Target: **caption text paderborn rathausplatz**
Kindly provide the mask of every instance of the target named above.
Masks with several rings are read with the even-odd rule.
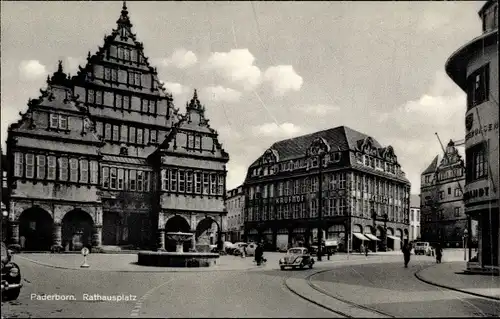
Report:
[[[44,301],[75,301],[79,300],[84,301],[93,301],[116,302],[120,302],[137,301],[137,295],[127,294],[106,295],[95,293],[82,293],[81,298],[77,298],[77,295],[71,294],[39,294],[33,293],[29,296],[31,300]]]

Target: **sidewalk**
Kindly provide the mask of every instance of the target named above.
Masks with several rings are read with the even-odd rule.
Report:
[[[465,274],[463,272],[466,266],[464,261],[453,261],[439,264],[422,270],[416,273],[415,276],[419,279],[427,283],[437,286],[458,291],[464,292],[469,294],[487,298],[500,300],[500,276]]]

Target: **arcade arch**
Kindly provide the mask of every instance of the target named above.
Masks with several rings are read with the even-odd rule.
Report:
[[[167,220],[165,224],[165,233],[172,232],[179,232],[190,233],[190,226],[188,222],[183,216],[175,215]],[[165,248],[167,251],[176,252],[176,243],[174,240],[170,240],[166,235],[165,242]],[[192,245],[191,241],[185,241],[184,244],[184,251],[188,251],[190,247],[191,249],[196,247],[191,247]]]
[[[90,214],[83,210],[78,208],[70,211],[65,214],[62,220],[62,243],[65,250],[70,250],[72,251],[79,250],[84,247],[90,248],[92,245],[92,238],[94,226],[94,221]]]
[[[51,215],[44,209],[38,206],[34,206],[22,212],[19,218],[19,234],[21,249],[27,251],[49,251],[52,245],[53,219]]]

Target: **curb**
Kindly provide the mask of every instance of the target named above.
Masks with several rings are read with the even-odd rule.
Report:
[[[464,290],[440,284],[438,284],[429,280],[423,278],[419,273],[429,268],[424,269],[420,270],[414,274],[417,279],[427,284],[455,291],[475,296],[483,298],[491,299],[492,300],[500,301],[500,297],[490,296],[477,293]]]
[[[153,270],[149,271],[143,270],[114,270],[102,269],[80,268],[72,268],[59,266],[48,264],[34,260],[21,256],[18,257],[32,263],[47,267],[56,269],[75,270],[81,270],[83,269],[87,271],[115,272],[120,273],[165,273],[182,272],[186,273],[193,272],[211,272],[234,271],[246,271],[261,268],[260,266],[254,266],[245,268],[237,269],[211,269],[208,267],[190,268],[186,268],[163,270]],[[196,269],[194,270],[183,270],[185,269]]]

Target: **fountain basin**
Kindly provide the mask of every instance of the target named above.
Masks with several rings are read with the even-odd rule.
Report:
[[[165,267],[209,267],[215,265],[216,261],[219,257],[219,254],[213,253],[191,252],[176,252],[148,251],[138,252],[138,265]]]

